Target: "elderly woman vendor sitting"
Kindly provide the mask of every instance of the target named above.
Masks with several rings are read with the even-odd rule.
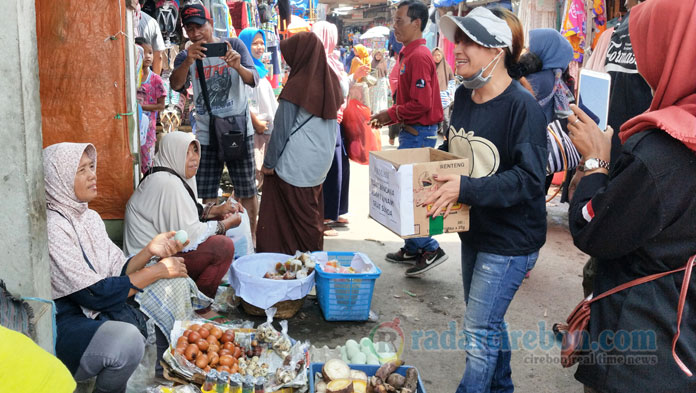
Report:
[[[197,200],[196,175],[200,159],[200,145],[191,133],[172,132],[163,137],[151,171],[142,181],[131,197],[127,205],[125,219],[124,248],[127,255],[132,255],[147,247],[149,239],[157,233],[173,230],[185,230],[191,240],[190,244],[178,255],[183,258],[189,274],[195,281],[200,291],[210,298],[214,298],[222,279],[228,271],[237,251],[239,255],[244,255],[253,250],[248,218],[241,205],[231,201],[216,206],[211,204],[204,207],[199,205]],[[205,318],[220,318],[215,312],[209,309],[198,310],[198,314]]]
[[[172,317],[185,318],[192,309],[189,290],[186,281],[187,271],[182,259],[171,256],[186,246],[173,239],[174,232],[158,234],[138,254],[127,260],[121,250],[109,240],[105,227],[98,213],[88,208],[88,203],[97,196],[96,175],[96,150],[92,144],[60,143],[45,148],[43,153],[47,207],[47,223],[52,292],[57,308],[57,333],[56,354],[78,381],[97,376],[95,392],[124,392],[128,379],[140,362],[144,352],[146,330],[144,315],[127,301],[144,289],[150,290],[158,286],[175,295],[165,299],[178,311]],[[164,334],[158,332],[158,347],[166,348],[167,342]],[[163,259],[146,267],[151,258],[156,256]],[[170,333],[166,326],[158,324],[158,329]],[[141,304],[148,304],[148,296],[139,300]],[[178,293],[175,288],[184,288]]]

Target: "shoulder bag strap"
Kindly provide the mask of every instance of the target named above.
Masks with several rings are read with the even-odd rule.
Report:
[[[201,93],[203,96],[204,100],[209,116],[212,116],[212,112],[209,97],[209,95],[206,82],[204,69],[203,64],[201,59],[197,59],[195,63],[196,63],[196,67],[198,78],[201,88]]]
[[[59,211],[51,209],[48,209],[55,212],[65,219],[70,223],[74,230],[83,255],[83,257],[90,269],[96,273],[96,270],[91,263],[88,258],[85,252],[78,235],[73,223]]]
[[[672,341],[672,355],[676,363],[685,374],[691,377],[692,373],[681,360],[676,353],[676,347],[680,334],[680,327],[682,319],[685,302],[689,287],[692,269],[696,260],[696,254],[688,260],[685,266],[671,271],[655,274],[637,279],[621,285],[603,293],[600,295],[591,299],[587,302],[588,306],[591,303],[626,289],[661,278],[676,272],[685,271],[679,298],[677,310],[677,330]]]
[[[278,157],[279,159],[282,155],[288,142],[293,135],[297,132],[311,120],[314,116],[315,115],[311,115],[293,131],[291,133],[286,140],[284,145],[279,154],[278,153]]]
[[[167,172],[175,176],[180,179],[185,188],[193,201],[201,218],[203,212],[203,208],[198,202],[192,189],[181,176],[172,169],[167,167],[157,166],[158,167],[153,167],[148,170],[144,176],[143,180],[149,175],[153,173],[160,172]]]

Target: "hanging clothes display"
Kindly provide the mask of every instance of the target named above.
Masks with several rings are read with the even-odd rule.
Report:
[[[574,55],[574,60],[582,64],[586,39],[587,35],[585,6],[583,0],[568,0],[567,10],[563,24],[561,34],[566,37],[573,47]]]
[[[592,49],[596,49],[595,48],[599,39],[602,34],[607,28],[607,21],[606,4],[605,0],[593,0],[593,7],[592,11],[593,15],[593,27],[592,31],[594,36],[592,44]]]
[[[534,29],[543,28],[549,28],[557,30],[558,0],[521,0],[519,6],[518,17],[522,23],[525,37],[525,43],[529,43],[529,31]]]

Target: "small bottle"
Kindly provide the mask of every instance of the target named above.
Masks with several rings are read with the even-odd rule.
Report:
[[[254,392],[255,393],[265,393],[265,388],[264,386],[266,381],[265,380],[263,377],[259,377],[255,383]]]
[[[242,393],[254,393],[254,384],[253,379],[251,376],[247,376],[244,380],[242,384]]]
[[[206,378],[201,390],[202,390],[203,393],[216,393],[217,390],[216,385],[217,387],[217,382],[218,374],[216,370],[211,370],[206,376]]]
[[[235,374],[231,376],[230,381],[230,392],[228,393],[242,393],[242,385],[241,378],[239,374]]]
[[[217,388],[216,393],[229,393],[229,373],[225,371],[223,371],[218,375],[217,384]]]

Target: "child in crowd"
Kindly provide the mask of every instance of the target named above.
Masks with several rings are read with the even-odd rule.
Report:
[[[152,161],[156,140],[156,124],[158,111],[164,110],[165,104],[166,91],[161,77],[150,70],[153,60],[153,51],[151,46],[147,43],[143,37],[137,37],[135,43],[144,49],[144,56],[142,68],[142,82],[140,87],[137,92],[137,100],[147,118],[150,120],[145,134],[141,133],[141,170],[143,174],[147,172],[152,165]],[[144,125],[141,129],[145,129]]]

